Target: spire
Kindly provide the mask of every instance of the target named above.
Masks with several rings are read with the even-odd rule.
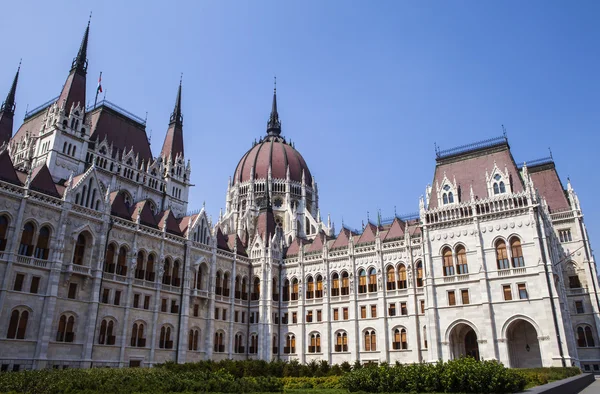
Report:
[[[269,119],[267,126],[267,134],[270,136],[279,136],[281,133],[281,124],[278,113],[277,108],[276,85],[276,78],[275,76],[274,89],[272,107]]]
[[[21,63],[19,63],[19,66],[14,78],[11,88],[5,100],[0,107],[0,146],[8,143],[12,136],[13,126],[13,119],[16,106],[15,99],[17,86]]]
[[[180,78],[174,109],[171,115],[168,129],[161,152],[161,156],[164,156],[167,161],[170,158],[174,163],[176,157],[179,155],[184,156],[183,127],[183,118],[181,109],[182,105],[182,78]]]
[[[83,75],[86,75],[87,69],[87,49],[88,45],[89,31],[91,19],[91,13],[88,22],[88,24],[84,33],[77,56],[73,59],[71,71],[75,71]]]

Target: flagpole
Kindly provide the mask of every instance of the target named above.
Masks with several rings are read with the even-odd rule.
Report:
[[[94,108],[95,108],[97,103],[98,95],[100,88],[101,84],[101,80],[102,72],[100,72],[100,74],[98,84],[98,88],[97,88],[95,97]]]

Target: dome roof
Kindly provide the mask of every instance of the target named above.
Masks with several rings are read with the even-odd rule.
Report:
[[[286,170],[289,165],[290,177],[292,181],[302,182],[302,173],[304,170],[305,180],[309,185],[312,181],[312,176],[304,159],[299,152],[282,138],[277,136],[268,136],[262,141],[251,148],[241,159],[236,168],[234,175],[233,184],[240,183],[250,180],[252,167],[254,167],[254,179],[268,178],[269,165],[271,168],[271,173],[272,179],[286,179]]]

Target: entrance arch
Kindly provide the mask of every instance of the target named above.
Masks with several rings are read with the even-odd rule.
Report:
[[[529,321],[522,319],[516,319],[508,325],[506,331],[507,345],[508,349],[510,366],[512,368],[533,368],[542,367],[542,361],[537,330]]]
[[[472,357],[478,360],[480,359],[477,334],[473,327],[465,323],[459,323],[452,328],[449,335],[449,341],[452,360],[467,356]]]

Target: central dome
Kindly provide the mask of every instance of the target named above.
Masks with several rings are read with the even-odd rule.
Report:
[[[271,135],[252,147],[241,159],[236,168],[234,175],[233,184],[246,182],[250,180],[252,167],[254,167],[254,179],[267,179],[270,166],[272,179],[286,179],[287,168],[289,167],[290,177],[291,181],[302,182],[302,172],[304,172],[305,180],[309,185],[312,181],[312,176],[304,159],[298,151],[281,137]]]

